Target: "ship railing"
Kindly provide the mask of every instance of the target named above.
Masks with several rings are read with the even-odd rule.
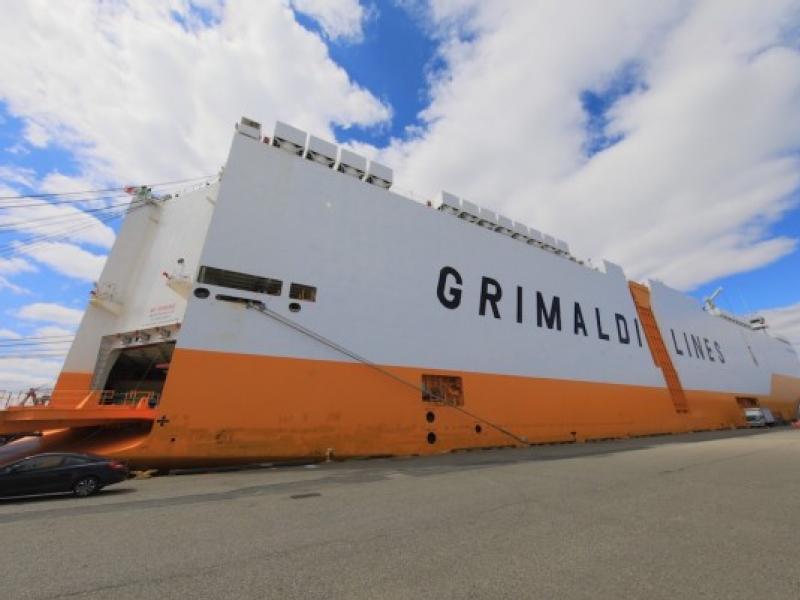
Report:
[[[138,408],[155,408],[160,403],[160,392],[148,390],[130,390],[126,391],[104,390],[57,390],[56,395],[58,404],[80,408],[91,405],[131,407]],[[0,390],[0,410],[23,408],[40,408],[52,405],[53,389],[33,389],[35,390],[22,391]]]
[[[147,390],[130,390],[126,391],[104,390],[97,390],[98,398],[97,403],[102,406],[130,406],[138,408],[155,408],[160,403],[160,393],[155,391]]]
[[[26,391],[20,391],[0,390],[0,410],[17,407],[42,407],[50,404],[53,390],[49,388],[32,388]]]

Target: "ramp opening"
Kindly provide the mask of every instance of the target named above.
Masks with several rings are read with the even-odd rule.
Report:
[[[104,387],[104,391],[113,391],[113,398],[122,400],[132,392],[154,392],[151,404],[155,405],[165,383],[170,362],[175,346],[175,340],[164,342],[144,345],[116,350],[116,355]]]

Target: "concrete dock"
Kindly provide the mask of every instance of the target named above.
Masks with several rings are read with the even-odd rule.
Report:
[[[732,431],[590,443],[467,452],[428,457],[386,459],[177,475],[125,482],[86,500],[67,497],[0,501],[0,596],[10,599],[275,598],[409,599],[430,598],[800,598],[800,430],[781,428],[765,431]]]

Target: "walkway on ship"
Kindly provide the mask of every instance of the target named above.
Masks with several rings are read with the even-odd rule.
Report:
[[[0,501],[0,531],[11,544],[13,559],[0,563],[0,581],[8,598],[327,598],[798,598],[800,585],[796,567],[800,470],[800,430],[781,428],[769,431],[734,431],[509,450],[474,451],[426,458],[388,459],[183,475],[129,481],[92,498]]]

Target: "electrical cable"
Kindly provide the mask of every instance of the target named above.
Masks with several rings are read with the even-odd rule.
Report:
[[[58,214],[35,218],[21,220],[18,222],[13,222],[0,223],[0,233],[7,231],[20,231],[21,227],[25,226],[31,223],[47,223],[47,225],[52,225],[56,223],[67,223],[73,220],[75,221],[84,220],[84,215],[93,215],[97,213],[105,213],[128,205],[130,201],[120,202],[103,207],[88,209],[75,209],[79,211],[67,214]],[[50,205],[37,205],[29,208],[45,207]],[[5,217],[13,219],[15,217]]]
[[[69,238],[79,231],[94,227],[99,223],[106,223],[116,219],[128,213],[133,212],[141,208],[147,204],[145,201],[135,205],[133,203],[128,207],[116,211],[98,218],[96,222],[86,223],[80,226],[65,229],[61,231],[45,234],[38,234],[24,240],[18,241],[13,241],[3,246],[0,246],[0,257],[7,258],[21,253],[37,245],[44,243],[58,241]]]
[[[154,188],[155,187],[185,183],[214,177],[217,175],[205,175],[191,178],[154,183],[143,186],[127,186],[107,188],[55,193],[57,192],[50,193],[28,194],[0,196],[0,200],[8,200],[32,198],[42,198],[77,195],[124,191],[129,188],[144,187]]]
[[[17,338],[9,337],[4,337],[0,336],[0,341],[11,341],[16,340],[16,341],[39,340],[47,340],[57,338],[74,337],[74,334],[70,333],[68,334],[47,335],[43,336],[22,336]]]
[[[0,350],[24,347],[40,348],[46,346],[54,346],[70,344],[74,338],[70,338],[62,340],[38,341],[28,341],[11,344],[0,341]]]

